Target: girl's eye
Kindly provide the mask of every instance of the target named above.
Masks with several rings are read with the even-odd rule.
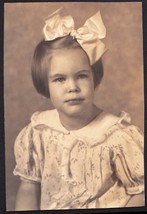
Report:
[[[82,74],[78,75],[79,80],[80,79],[84,79],[88,78],[88,75],[86,74]]]
[[[61,77],[57,78],[53,81],[56,82],[64,82],[65,80],[65,78]]]

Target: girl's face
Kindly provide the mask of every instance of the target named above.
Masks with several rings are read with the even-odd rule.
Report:
[[[67,117],[75,116],[73,117],[81,116],[85,114],[91,113],[93,107],[94,91],[94,86],[93,77],[90,65],[86,55],[82,49],[77,48],[75,49],[67,49],[56,51],[51,61],[51,67],[49,73],[49,86],[50,98],[54,106],[58,111],[60,116],[69,116]]]

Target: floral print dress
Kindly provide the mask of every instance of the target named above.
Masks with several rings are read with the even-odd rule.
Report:
[[[14,171],[14,175],[18,175],[23,181],[30,182],[37,182],[41,184],[41,194],[40,209],[43,210],[55,209],[98,208],[124,207],[127,203],[132,195],[140,193],[144,191],[144,176],[143,135],[139,129],[135,126],[130,124],[130,117],[125,111],[118,117],[103,111],[102,113],[86,126],[80,129],[73,131],[69,131],[64,128],[60,122],[58,113],[55,109],[52,110],[34,113],[29,124],[20,132],[15,142],[15,151],[16,165]]]

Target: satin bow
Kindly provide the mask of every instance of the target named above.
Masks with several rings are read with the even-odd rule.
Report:
[[[90,64],[92,65],[102,56],[106,49],[104,43],[100,40],[106,37],[106,29],[104,25],[99,11],[93,16],[86,21],[83,26],[76,30],[74,28],[75,24],[73,18],[68,14],[67,13],[64,8],[60,8],[52,14],[46,19],[44,28],[43,29],[43,33],[46,41],[50,41],[60,37],[65,37],[63,36],[71,35],[74,39],[75,37],[77,41],[87,54],[90,60]]]

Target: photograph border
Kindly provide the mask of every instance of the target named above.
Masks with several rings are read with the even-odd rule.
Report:
[[[0,30],[0,63],[0,97],[1,101],[0,116],[0,152],[0,185],[0,213],[37,213],[35,214],[42,213],[69,213],[73,214],[84,213],[117,213],[132,212],[130,213],[136,212],[140,213],[141,212],[146,212],[147,210],[147,199],[146,201],[147,194],[146,181],[145,184],[145,206],[143,207],[133,207],[121,208],[91,209],[87,209],[65,210],[51,210],[29,211],[6,211],[6,194],[5,173],[5,140],[4,119],[4,4],[7,3],[17,3],[22,2],[26,3],[33,2],[41,2],[39,1],[16,1],[6,0],[0,2],[0,28],[3,30]],[[142,2],[143,8],[142,6],[143,16],[143,49],[144,53],[143,58],[144,62],[144,90],[145,98],[144,96],[145,113],[144,117],[145,121],[144,125],[145,129],[145,134],[144,132],[145,138],[144,158],[145,164],[145,182],[147,178],[146,171],[147,173],[147,154],[147,141],[146,143],[147,135],[146,131],[147,129],[146,119],[147,113],[146,109],[147,105],[147,99],[146,101],[147,90],[147,85],[146,87],[147,81],[147,1],[145,0],[139,0],[137,1],[114,1],[117,2]],[[95,1],[98,2],[115,2],[113,1]],[[42,1],[45,2],[56,2],[54,1]],[[89,2],[87,1],[79,1],[82,2]],[[58,2],[62,2],[60,1],[55,1]],[[63,1],[66,2],[70,2],[68,1]]]

